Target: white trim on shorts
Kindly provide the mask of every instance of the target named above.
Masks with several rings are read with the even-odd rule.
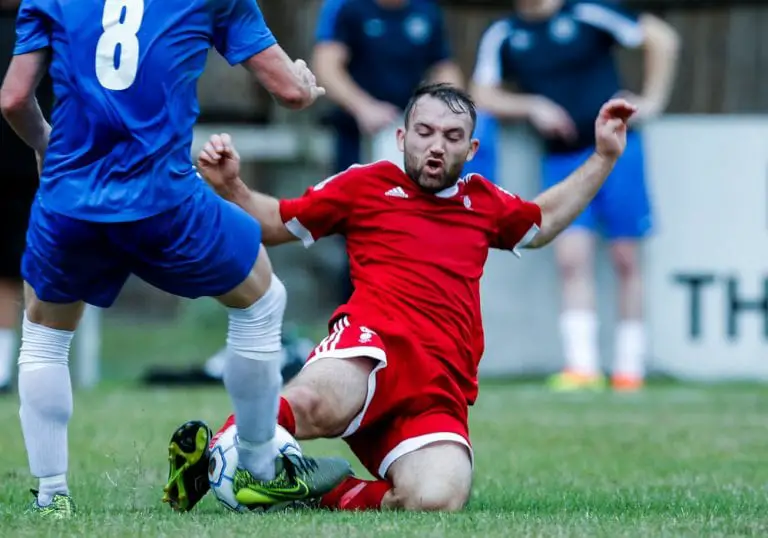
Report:
[[[335,349],[344,331],[351,324],[346,316],[337,321],[331,334],[327,337],[315,348],[316,352],[312,358],[306,363],[304,367],[318,360],[330,358],[341,359],[349,359],[359,357],[371,358],[379,362],[369,374],[366,398],[361,411],[352,420],[340,437],[345,438],[355,433],[359,428],[374,396],[376,388],[376,373],[387,366],[387,359],[385,351],[381,348],[370,346],[358,346],[342,349]]]
[[[437,432],[407,439],[401,442],[385,456],[380,465],[378,471],[379,478],[386,479],[386,475],[390,467],[400,458],[406,455],[417,451],[429,445],[440,442],[452,442],[466,447],[469,452],[472,467],[474,468],[474,455],[473,450],[469,442],[464,437],[459,434],[451,432]]]

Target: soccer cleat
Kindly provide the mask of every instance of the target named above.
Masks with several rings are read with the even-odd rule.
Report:
[[[238,469],[234,477],[234,488],[237,501],[246,506],[268,506],[288,503],[320,497],[331,491],[348,477],[352,475],[350,464],[341,458],[312,458],[282,453],[276,460],[276,477],[268,481],[258,481],[246,470]]]
[[[613,390],[617,392],[635,392],[641,390],[644,386],[644,382],[643,377],[623,375],[612,375],[611,382]]]
[[[169,469],[168,481],[163,490],[164,494],[162,501],[169,504],[174,511],[185,512],[191,510],[204,496],[210,488],[207,472],[209,463],[210,450],[209,445],[212,434],[210,429],[203,421],[189,421],[178,428],[172,435],[168,449]]]
[[[38,505],[38,490],[30,490],[35,497],[28,510],[28,513],[45,518],[64,519],[71,517],[75,511],[75,506],[73,500],[69,495],[59,494],[55,494],[52,499],[51,503],[45,506]]]
[[[606,385],[605,377],[601,374],[583,374],[567,370],[550,377],[547,382],[550,389],[557,392],[564,392],[588,390],[597,391],[603,390]]]

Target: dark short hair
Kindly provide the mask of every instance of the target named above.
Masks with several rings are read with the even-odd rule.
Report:
[[[413,109],[418,101],[423,97],[428,96],[439,100],[446,104],[452,112],[459,114],[468,113],[472,121],[472,132],[474,132],[477,118],[476,105],[468,93],[461,89],[446,83],[433,83],[431,84],[423,84],[416,88],[411,97],[404,111],[405,121],[405,126],[408,127]]]

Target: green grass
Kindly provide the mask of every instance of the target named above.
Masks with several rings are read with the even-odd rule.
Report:
[[[79,510],[78,518],[65,522],[39,522],[22,515],[33,481],[28,477],[15,398],[0,399],[0,426],[3,432],[0,492],[0,526],[2,536],[267,536],[480,537],[513,536],[649,537],[654,536],[768,536],[767,453],[768,389],[755,386],[658,386],[637,395],[553,395],[533,384],[488,383],[481,391],[481,399],[472,414],[472,434],[477,457],[476,480],[470,505],[464,513],[451,515],[390,513],[289,513],[270,516],[228,513],[209,497],[191,514],[176,515],[159,503],[166,472],[164,449],[172,429],[183,420],[199,416],[217,425],[229,411],[224,390],[141,390],[120,385],[78,394],[70,434],[71,484]],[[305,443],[304,450],[315,454],[347,452],[341,441]]]

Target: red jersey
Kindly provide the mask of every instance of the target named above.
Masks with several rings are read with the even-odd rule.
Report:
[[[541,211],[538,205],[522,200],[475,174],[463,178],[454,186],[437,193],[424,192],[396,165],[386,160],[369,165],[353,167],[308,189],[301,198],[280,201],[280,212],[287,229],[308,246],[321,237],[336,234],[345,235],[350,265],[350,274],[355,290],[348,303],[339,307],[333,318],[346,314],[365,318],[372,329],[385,333],[394,331],[410,334],[429,354],[449,369],[471,406],[477,396],[477,366],[485,348],[480,305],[480,280],[490,248],[515,250],[533,239],[541,223]]]

